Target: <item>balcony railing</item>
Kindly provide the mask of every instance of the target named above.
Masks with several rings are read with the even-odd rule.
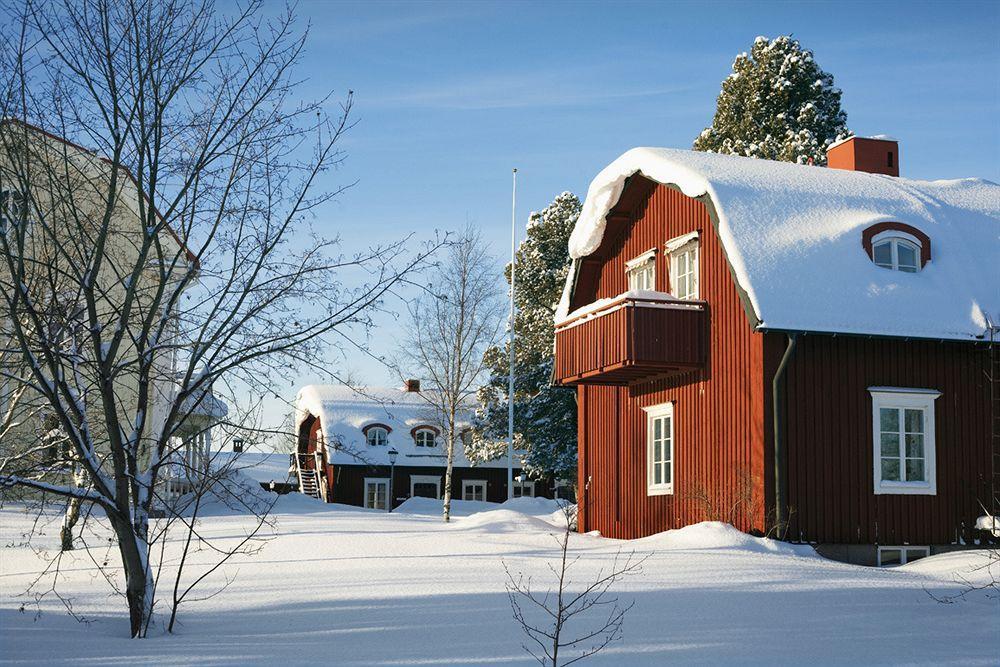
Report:
[[[667,294],[645,292],[641,297],[631,293],[598,302],[589,307],[577,310],[556,325],[555,382],[565,385],[590,384],[624,385],[672,376],[704,366],[707,350],[707,314],[704,301],[680,301]]]

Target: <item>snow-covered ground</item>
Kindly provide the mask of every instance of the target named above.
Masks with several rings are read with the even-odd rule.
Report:
[[[44,562],[21,542],[33,519],[12,505],[0,511],[0,662],[7,664],[169,665],[445,665],[532,664],[510,612],[501,562],[532,575],[537,589],[552,578],[545,567],[558,555],[554,537],[562,516],[551,501],[522,498],[504,506],[456,502],[454,522],[443,525],[438,502],[414,499],[392,514],[320,503],[296,494],[280,498],[276,506],[277,536],[255,557],[242,559],[226,572],[237,579],[221,595],[184,607],[180,632],[173,637],[154,629],[149,640],[129,641],[122,600],[113,598],[86,551],[73,552],[62,564],[60,591],[90,623],[77,622],[50,596],[37,606],[23,593]],[[752,538],[722,524],[707,523],[634,541],[616,541],[592,535],[573,535],[571,553],[579,558],[573,578],[582,583],[621,550],[648,556],[641,573],[616,585],[622,604],[636,603],[625,620],[624,639],[582,665],[723,664],[997,664],[1000,653],[1000,601],[979,593],[952,604],[940,604],[929,596],[959,592],[956,575],[983,577],[969,571],[984,561],[982,551],[938,556],[889,571],[825,561],[808,549]],[[248,517],[221,511],[206,519],[201,529],[219,540],[236,540],[251,523]],[[57,516],[35,543],[52,549],[58,542]],[[93,555],[100,559],[107,549],[96,547]]]

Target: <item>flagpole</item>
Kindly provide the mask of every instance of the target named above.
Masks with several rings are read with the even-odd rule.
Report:
[[[513,499],[514,415],[514,332],[515,310],[514,294],[515,284],[516,238],[516,199],[517,169],[513,168],[512,180],[511,250],[510,299],[510,304],[508,334],[509,380],[508,385],[508,437],[507,496],[508,500]]]

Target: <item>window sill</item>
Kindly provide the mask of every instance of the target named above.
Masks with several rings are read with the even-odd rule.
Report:
[[[915,482],[910,483],[904,482],[880,482],[875,485],[874,494],[879,495],[936,495],[936,486],[926,482],[919,483]]]
[[[647,496],[652,496],[673,495],[674,492],[672,484],[668,485],[650,486],[647,487]]]

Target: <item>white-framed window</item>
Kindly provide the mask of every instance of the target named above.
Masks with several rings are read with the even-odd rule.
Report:
[[[556,479],[554,485],[554,496],[558,499],[574,500],[574,487],[571,481],[564,479]]]
[[[487,484],[485,480],[464,480],[462,488],[462,499],[470,501],[485,501]]]
[[[692,300],[699,300],[699,238],[697,233],[691,233],[667,242],[666,249],[670,258],[670,290],[672,295],[679,299]]]
[[[25,193],[15,190],[0,190],[0,229],[5,229],[8,224],[17,225],[27,215],[28,201]]]
[[[647,416],[647,495],[667,495],[674,493],[674,431],[673,402],[644,408]]]
[[[383,446],[387,444],[388,438],[388,430],[381,426],[371,426],[366,431],[366,438],[368,446]]]
[[[420,428],[415,430],[413,435],[416,447],[432,447],[436,446],[436,435],[435,431],[429,428]]]
[[[389,490],[389,478],[364,478],[365,489],[364,500],[364,507],[371,509],[384,510],[388,510]]]
[[[527,497],[535,497],[535,481],[531,480],[521,480],[523,481],[514,480],[512,489],[514,498]]]
[[[629,290],[640,290],[655,291],[656,287],[655,272],[655,261],[656,249],[654,248],[633,259],[626,262],[626,272]]]
[[[441,499],[441,477],[437,475],[410,475],[410,497],[421,497],[437,499]]]
[[[916,272],[920,270],[921,245],[918,239],[908,234],[896,231],[882,233],[875,236],[872,243],[872,260],[878,267],[905,272]]]
[[[926,557],[930,555],[930,551],[928,546],[917,546],[904,545],[900,546],[879,546],[877,550],[877,565],[880,567],[888,567],[902,565]]]
[[[913,494],[936,495],[936,456],[934,404],[941,392],[929,389],[882,387],[869,387],[873,409],[873,473],[875,494]]]

